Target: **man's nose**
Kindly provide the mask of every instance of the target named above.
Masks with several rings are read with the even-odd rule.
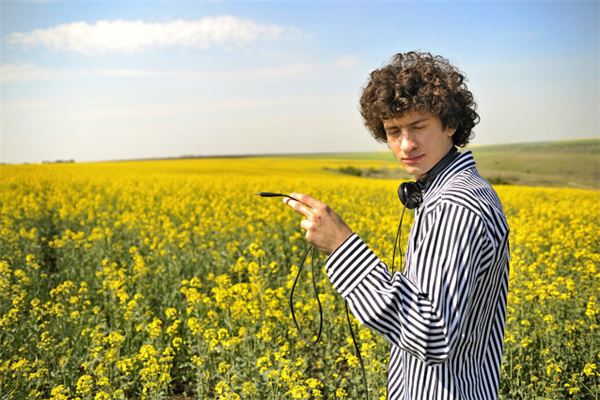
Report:
[[[417,146],[416,142],[413,135],[409,133],[403,133],[400,138],[400,147],[403,152],[408,153],[414,150]]]

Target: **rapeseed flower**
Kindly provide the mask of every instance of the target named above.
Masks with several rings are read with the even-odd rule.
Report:
[[[254,197],[256,190],[303,191],[328,202],[389,266],[399,211],[395,181],[338,176],[323,167],[335,169],[340,160],[245,159],[31,166],[0,166],[0,206],[3,215],[0,234],[0,326],[5,338],[0,366],[0,393],[14,393],[15,398],[167,398],[183,390],[192,397],[225,399],[364,398],[358,362],[347,328],[343,302],[331,287],[322,269],[326,257],[315,257],[315,277],[325,318],[323,342],[311,349],[298,336],[288,309],[289,294],[305,244],[298,218],[276,203]],[[497,186],[511,229],[511,269],[500,393],[503,398],[537,397],[582,399],[598,396],[598,354],[588,351],[597,348],[600,247],[598,236],[600,194],[587,190]],[[372,398],[385,398],[388,345],[380,336],[355,323]],[[312,291],[312,272],[308,267],[300,276],[294,299],[300,324],[311,334],[317,323],[318,307]],[[413,214],[407,213],[402,236],[407,237]],[[357,161],[363,167],[379,167],[385,162]]]

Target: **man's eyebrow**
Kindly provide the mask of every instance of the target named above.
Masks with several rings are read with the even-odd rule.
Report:
[[[424,117],[407,124],[410,126],[415,125],[422,122],[429,120],[430,117]]]
[[[430,117],[424,117],[419,119],[418,119],[409,123],[407,126],[413,126],[430,119]],[[394,125],[390,125],[386,127],[384,123],[384,129],[387,131],[396,130],[401,128],[401,127],[395,124]]]

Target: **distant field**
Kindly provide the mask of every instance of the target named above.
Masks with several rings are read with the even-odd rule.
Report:
[[[403,170],[390,151],[374,152],[320,153],[235,155],[227,156],[186,156],[163,159],[148,159],[126,160],[86,163],[90,168],[100,172],[110,170],[110,164],[129,167],[131,170],[151,172],[155,162],[161,166],[161,171],[178,174],[254,176],[259,175],[277,175],[283,172],[296,174],[300,176],[345,175],[384,179],[412,179]],[[474,154],[480,173],[493,184],[582,188],[600,190],[600,138],[565,141],[476,146],[468,147]],[[72,168],[76,163],[53,163],[54,168]],[[9,171],[14,167],[9,165],[5,171]]]
[[[468,147],[473,151],[481,174],[493,183],[538,186],[592,188],[600,190],[600,138],[553,142],[544,142]],[[401,169],[390,152],[367,152],[363,153],[334,153],[287,155],[281,157],[294,157],[306,159],[348,160],[348,164],[341,168],[352,174],[358,174],[360,170],[364,176],[399,179],[408,177]],[[380,168],[365,168],[355,165],[352,161],[383,161],[385,165]]]

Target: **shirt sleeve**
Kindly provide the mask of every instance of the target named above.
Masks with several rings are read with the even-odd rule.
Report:
[[[482,259],[487,240],[484,223],[475,213],[465,207],[450,203],[441,203],[432,211],[430,224],[416,244],[405,270],[411,269],[410,279],[404,273],[391,274],[386,266],[360,238],[355,232],[327,258],[326,271],[334,287],[348,302],[353,313],[359,321],[383,334],[390,342],[407,351],[428,364],[443,363],[453,352],[460,336],[473,294],[473,288]]]

